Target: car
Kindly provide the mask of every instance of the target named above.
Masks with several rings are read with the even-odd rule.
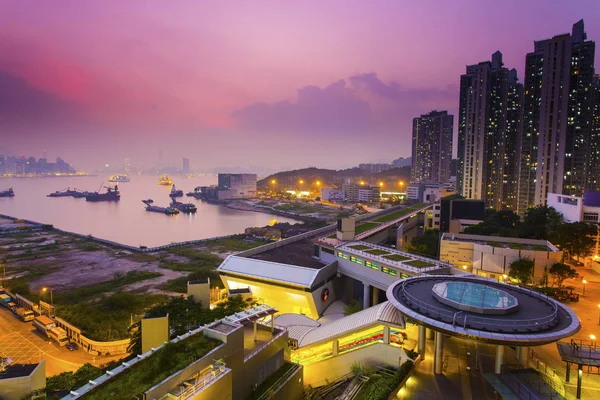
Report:
[[[78,350],[78,347],[76,343],[71,342],[67,344],[66,347],[69,351],[74,351]]]

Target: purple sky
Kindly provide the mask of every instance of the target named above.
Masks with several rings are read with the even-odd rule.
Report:
[[[155,165],[161,148],[164,161],[176,165],[184,155],[190,158],[193,168],[257,165],[276,169],[314,166],[339,168],[371,161],[389,161],[400,156],[409,156],[412,118],[436,108],[457,112],[459,77],[466,65],[489,59],[495,50],[503,51],[506,67],[516,68],[522,78],[525,54],[533,49],[533,41],[570,31],[573,23],[584,17],[589,40],[600,39],[600,1],[596,0],[414,1],[311,1],[106,1],[59,0],[36,2],[0,2],[0,152],[40,156],[45,149],[50,157],[62,156],[81,168],[94,168],[106,162],[118,164],[128,155],[134,164]]]

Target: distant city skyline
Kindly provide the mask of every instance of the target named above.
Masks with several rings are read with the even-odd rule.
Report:
[[[412,119],[435,108],[458,116],[459,78],[466,65],[473,65],[499,49],[506,64],[524,76],[525,58],[534,41],[569,32],[573,22],[585,17],[590,40],[600,37],[600,3],[594,0],[576,2],[508,1],[500,7],[475,1],[417,3],[340,1],[325,4],[321,2],[237,4],[235,9],[223,3],[203,5],[188,0],[171,4],[157,2],[131,3],[81,2],[66,0],[35,5],[7,2],[0,5],[0,108],[1,154],[60,154],[82,169],[122,162],[127,156],[133,165],[155,165],[157,151],[162,151],[164,164],[179,165],[185,156],[197,170],[229,165],[244,168],[254,165],[274,170],[308,167],[341,168],[410,156]]]

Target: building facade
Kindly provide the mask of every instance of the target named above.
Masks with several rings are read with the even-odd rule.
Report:
[[[252,198],[256,197],[257,189],[257,174],[223,174],[218,174],[218,189],[217,187],[218,200],[242,198]]]
[[[518,212],[522,215],[529,207],[545,204],[548,193],[561,193],[581,196],[588,185],[596,179],[592,165],[593,153],[598,150],[598,137],[592,135],[594,63],[595,42],[586,40],[583,19],[573,26],[572,34],[562,34],[549,39],[535,42],[534,51],[526,55],[526,65],[523,128],[520,137],[520,172],[518,190]]]
[[[429,181],[436,182],[444,182],[450,179],[452,153],[453,133],[453,115],[448,115],[447,111],[433,111],[413,119],[412,154],[411,182],[418,182]]]
[[[340,189],[332,188],[321,188],[320,191],[320,196],[322,200],[330,201],[335,202],[343,202],[345,198],[345,194],[344,190]]]
[[[517,142],[521,119],[523,87],[518,81],[516,69],[504,68],[502,60],[502,54],[498,51],[492,55],[492,60],[483,62],[476,65],[467,66],[466,74],[461,76],[459,114],[458,173],[457,179],[460,193],[468,199],[484,200],[488,206],[498,209],[515,209],[518,171],[514,161],[517,156]]]
[[[357,184],[348,184],[343,186],[346,201],[355,203],[360,202],[370,203],[373,202],[379,202],[381,197],[380,187],[376,186],[369,186]]]

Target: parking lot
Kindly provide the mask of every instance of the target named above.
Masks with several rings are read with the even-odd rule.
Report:
[[[33,327],[32,322],[23,322],[7,309],[0,307],[0,354],[11,357],[15,363],[37,363],[43,358],[46,363],[46,375],[50,376],[67,371],[74,371],[87,362],[99,365],[115,359],[117,357],[95,357],[81,350],[71,351],[43,336]]]

